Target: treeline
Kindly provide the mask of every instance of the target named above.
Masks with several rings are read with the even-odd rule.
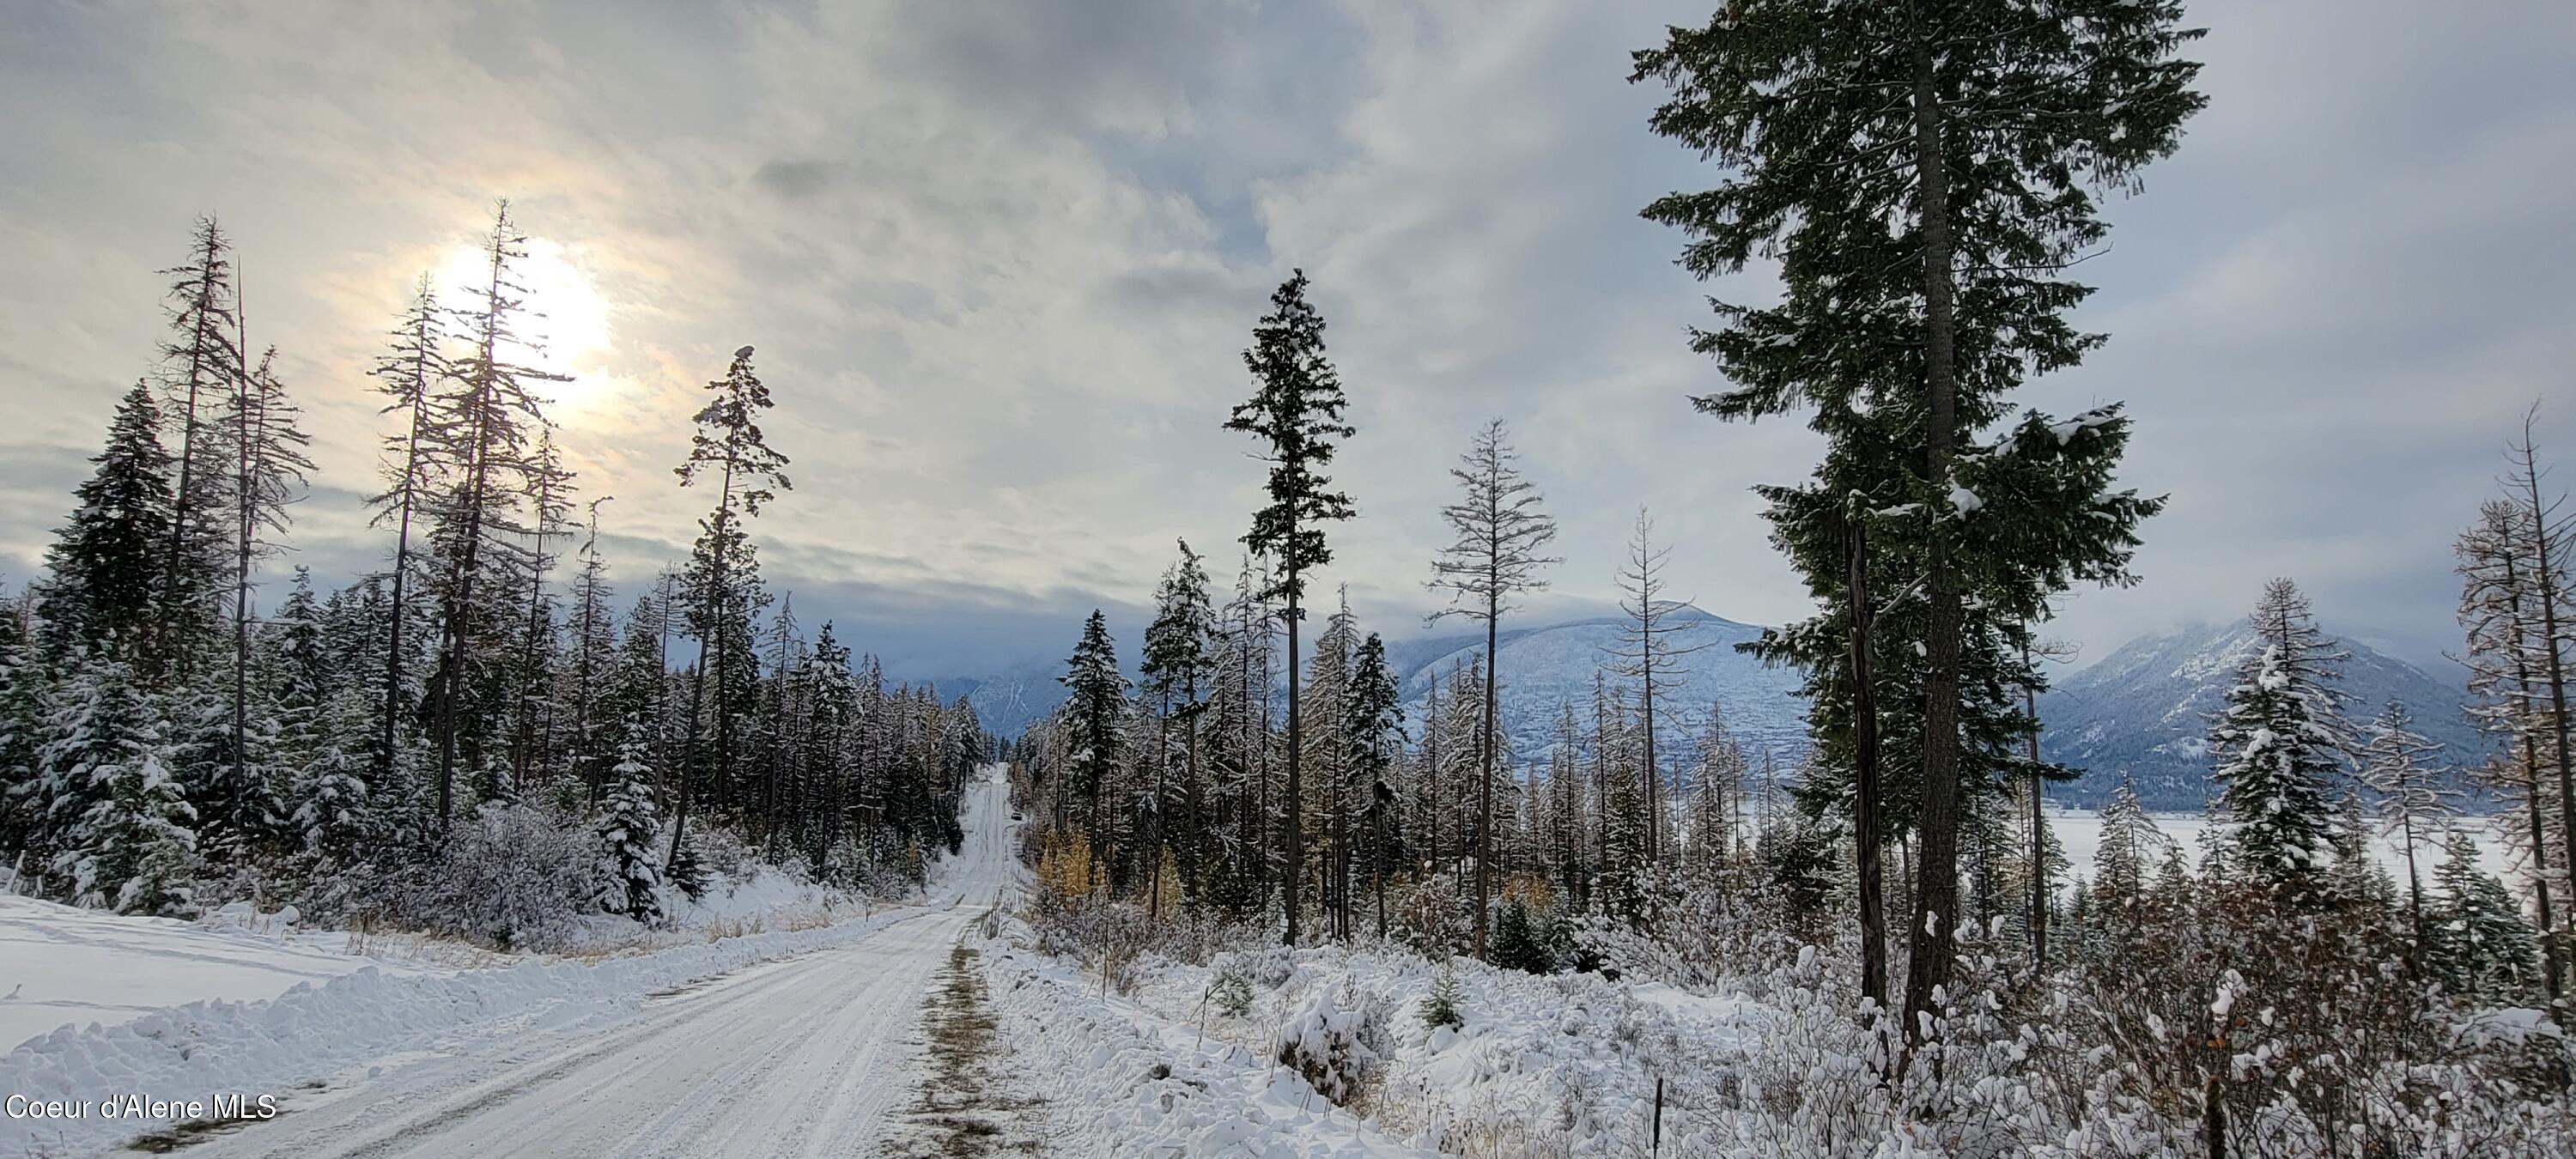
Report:
[[[599,543],[602,497],[581,504],[541,391],[565,378],[525,362],[530,305],[515,275],[526,241],[503,204],[485,238],[478,283],[442,289],[420,280],[370,373],[385,416],[380,481],[366,502],[384,538],[386,567],[324,592],[302,567],[265,608],[260,589],[314,468],[272,346],[252,358],[228,239],[212,219],[200,220],[163,305],[168,324],[150,372],[125,393],[38,578],[0,613],[0,840],[16,891],[125,912],[181,915],[238,898],[452,929],[506,943],[585,908],[659,921],[664,880],[693,894],[704,887],[711,841],[727,863],[762,857],[843,885],[898,889],[959,838],[955,800],[988,741],[969,708],[890,681],[824,625],[809,637],[763,581],[747,524],[790,482],[759,423],[773,403],[745,346],[708,390],[678,482],[708,496],[691,556],[620,600]]]

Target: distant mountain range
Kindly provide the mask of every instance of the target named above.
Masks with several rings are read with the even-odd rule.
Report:
[[[2124,770],[2131,777],[2145,805],[2155,809],[2197,810],[2211,794],[2205,736],[2209,716],[2218,709],[2240,666],[2258,645],[2250,625],[2241,620],[2222,626],[2201,626],[2149,634],[2068,675],[2038,700],[2044,757],[2089,770],[2081,782],[2051,788],[2051,797],[2067,804],[2096,805],[2106,800]],[[2343,663],[2343,689],[2353,700],[2348,710],[2357,742],[2366,737],[2368,724],[2391,699],[2407,704],[2418,732],[2445,748],[2439,759],[2458,765],[2474,763],[2486,744],[2466,716],[2464,689],[2346,637],[2336,642],[2351,657]]]
[[[1659,684],[1659,736],[1684,758],[1712,703],[1723,703],[1731,729],[1756,753],[1769,747],[1785,765],[1805,750],[1804,702],[1796,695],[1797,673],[1768,668],[1733,648],[1762,630],[1683,605],[1665,621],[1685,632],[1674,639],[1678,647],[1708,646],[1681,658],[1685,670],[1667,687]],[[1525,756],[1546,751],[1560,707],[1569,704],[1588,714],[1594,670],[1609,659],[1622,621],[1616,617],[1597,617],[1536,626],[1507,628],[1497,636],[1502,685],[1497,717],[1515,752]],[[986,728],[1006,736],[1018,734],[1063,703],[1063,659],[1034,658],[989,675],[935,681],[943,699],[966,695]],[[1411,721],[1423,718],[1422,700],[1436,676],[1445,685],[1454,667],[1482,654],[1484,636],[1480,631],[1389,642],[1388,651]]]
[[[2099,806],[2126,771],[2151,809],[2196,810],[2207,800],[2206,723],[2254,645],[2250,627],[2239,622],[2143,635],[2087,667],[2065,675],[2039,701],[2044,756],[2088,770],[2084,778],[2049,791],[2061,805]],[[1797,672],[1767,667],[1734,647],[1762,631],[1685,605],[1670,622],[1692,624],[1684,645],[1708,645],[1680,659],[1684,670],[1670,686],[1659,686],[1659,737],[1676,766],[1691,759],[1694,739],[1712,703],[1722,705],[1731,729],[1754,755],[1769,749],[1785,771],[1808,747]],[[1575,705],[1579,720],[1588,714],[1594,672],[1612,655],[1622,621],[1615,616],[1505,629],[1498,637],[1502,686],[1498,722],[1523,760],[1546,753],[1561,706]],[[2421,732],[2446,748],[2442,759],[2466,765],[2484,745],[2464,716],[2465,692],[2397,659],[2345,638],[2344,685],[2357,731],[2391,698],[2407,703]],[[968,696],[986,727],[1008,737],[1026,729],[1061,704],[1063,659],[1041,656],[985,676],[936,681],[943,697]],[[1418,721],[1435,674],[1444,686],[1457,666],[1483,651],[1480,631],[1392,642],[1387,647],[1412,719]]]

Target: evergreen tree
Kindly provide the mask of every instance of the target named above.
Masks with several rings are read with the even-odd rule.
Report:
[[[1202,697],[1216,672],[1215,638],[1218,628],[1201,559],[1181,540],[1178,559],[1165,573],[1158,590],[1156,616],[1145,632],[1141,668],[1147,691],[1157,698],[1161,733],[1158,746],[1154,817],[1159,825],[1148,841],[1153,848],[1174,847],[1182,881],[1193,881],[1200,869],[1202,788],[1200,781],[1200,719],[1206,705]],[[1184,764],[1179,792],[1182,820],[1178,841],[1168,838],[1158,823],[1166,814],[1162,771],[1171,758],[1170,724],[1177,719],[1184,730]],[[1149,900],[1149,913],[1159,913],[1159,873]]]
[[[2124,775],[2101,815],[2101,836],[2095,852],[2093,892],[2097,907],[2106,917],[2117,916],[2134,932],[2142,905],[2148,895],[2149,875],[2172,854],[2175,845],[2163,835],[2142,805],[2128,776]]]
[[[2576,554],[2576,515],[2568,512],[2564,493],[2552,497],[2543,491],[2547,467],[2542,463],[2535,432],[2539,404],[2535,403],[2524,415],[2519,438],[2507,447],[2508,473],[2503,481],[2511,514],[2509,541],[2524,563],[2521,573],[2532,632],[2525,643],[2531,653],[2532,698],[2554,758],[2556,796],[2561,825],[2554,860],[2576,878],[2576,744],[2568,694],[2571,640],[2576,640],[2576,588],[2570,585],[2571,556]]]
[[[392,836],[368,778],[383,775],[368,760],[374,720],[372,697],[351,686],[327,695],[320,705],[323,722],[318,749],[307,758],[302,791],[289,821],[306,858],[326,875],[380,855],[382,842]]]
[[[560,642],[546,580],[557,557],[546,546],[562,534],[572,473],[563,465],[551,424],[541,424],[526,485],[530,508],[531,537],[524,559],[522,617],[515,666],[509,677],[515,691],[509,761],[514,782],[527,783],[552,770],[551,729],[555,706],[555,653]]]
[[[1386,830],[1389,810],[1397,795],[1388,780],[1395,753],[1403,743],[1403,709],[1395,677],[1388,664],[1384,642],[1372,631],[1358,647],[1341,712],[1350,751],[1345,760],[1354,784],[1363,787],[1369,834],[1364,860],[1375,901],[1378,936],[1386,936],[1385,876],[1395,867]]]
[[[2258,638],[2210,727],[2209,748],[2219,786],[2220,829],[2242,873],[2295,899],[2316,900],[2315,889],[2330,861],[2331,783],[2343,770],[2338,664],[2343,659],[2313,622],[2308,601],[2289,580],[2270,581],[2251,619]]]
[[[1728,728],[1722,704],[1712,703],[1697,742],[1697,755],[1690,774],[1687,823],[1684,829],[1684,855],[1693,878],[1704,886],[1723,893],[1725,865],[1739,825],[1747,762],[1743,747]]]
[[[1486,955],[1487,901],[1491,888],[1490,868],[1498,686],[1498,628],[1500,619],[1515,608],[1511,600],[1517,593],[1544,589],[1548,582],[1537,574],[1542,567],[1562,560],[1541,554],[1558,531],[1553,519],[1544,512],[1540,492],[1522,475],[1503,420],[1495,418],[1481,428],[1451,474],[1462,490],[1461,499],[1443,507],[1440,514],[1457,538],[1434,559],[1430,588],[1449,592],[1452,604],[1430,616],[1432,622],[1455,615],[1481,623],[1485,630],[1483,713],[1476,737],[1475,844],[1478,863],[1474,884],[1473,954]]]
[[[1641,505],[1628,548],[1628,558],[1618,578],[1623,620],[1609,671],[1637,683],[1640,724],[1638,732],[1638,786],[1646,818],[1642,853],[1649,864],[1659,859],[1665,807],[1661,773],[1656,754],[1655,696],[1659,681],[1668,685],[1685,671],[1681,658],[1709,646],[1684,642],[1701,621],[1674,615],[1686,606],[1662,599],[1662,568],[1670,550],[1651,544],[1652,523]]]
[[[2504,884],[2477,867],[2477,848],[2465,832],[2455,829],[2444,838],[2443,863],[2434,871],[2440,898],[2433,913],[2428,957],[2431,973],[2443,981],[2450,992],[2483,1004],[2516,1005],[2526,1002],[2539,973],[2532,932]]]
[[[675,471],[685,487],[713,475],[718,495],[714,509],[700,521],[701,531],[689,564],[690,627],[706,651],[713,671],[715,748],[710,793],[720,799],[729,788],[735,759],[736,721],[751,682],[748,632],[752,613],[762,602],[756,562],[742,522],[757,516],[778,490],[790,489],[786,456],[768,446],[759,419],[775,403],[752,367],[752,346],[738,348],[725,376],[706,385],[714,396],[696,415],[691,454]],[[692,799],[686,771],[678,779],[671,848],[676,862]]]
[[[1673,90],[1649,124],[1730,171],[1718,188],[1659,198],[1645,215],[1690,231],[1682,264],[1702,278],[1738,271],[1757,254],[1779,258],[1786,298],[1768,309],[1719,304],[1722,328],[1694,334],[1693,348],[1716,356],[1738,389],[1701,402],[1720,418],[1749,419],[1811,404],[1829,450],[1815,490],[1771,493],[1784,544],[1829,607],[1868,555],[1852,548],[1859,511],[1912,509],[1884,531],[1920,590],[1900,626],[1925,652],[1904,670],[1920,672],[1921,868],[1903,1021],[1910,1040],[1951,976],[1958,919],[1956,862],[1963,786],[1977,782],[1975,612],[2041,619],[2048,594],[2077,578],[2119,578],[2141,504],[2104,502],[2100,489],[2117,446],[2028,458],[2035,445],[1979,446],[1980,433],[2004,418],[2003,396],[2030,375],[2070,366],[2101,339],[2073,331],[2065,317],[2089,292],[2061,275],[2105,234],[2091,191],[2134,186],[2138,170],[2177,147],[2181,122],[2204,103],[2189,87],[2198,67],[2174,55],[2196,32],[2180,29],[2177,0],[2080,0],[2036,10],[2014,0],[1895,5],[1761,0],[1725,5],[1704,27],[1671,29],[1663,45],[1636,53],[1631,80],[1659,79]],[[1814,699],[1827,714],[1842,697]]]
[[[605,912],[624,915],[648,926],[659,924],[661,917],[659,891],[663,877],[656,851],[660,825],[651,787],[652,771],[642,723],[629,716],[620,731],[625,735],[616,762],[609,771],[597,830],[600,848],[598,905]]]
[[[2472,717],[2486,733],[2507,743],[2481,772],[2485,782],[2503,791],[2516,822],[2508,837],[2527,859],[2544,963],[2544,984],[2554,1012],[2564,992],[2562,938],[2555,901],[2569,897],[2569,864],[2553,853],[2552,817],[2568,815],[2558,808],[2544,713],[2540,709],[2543,683],[2531,643],[2538,619],[2530,609],[2536,601],[2530,560],[2523,554],[2520,531],[2526,524],[2512,503],[2498,499],[2482,503],[2477,521],[2457,538],[2454,549],[2464,588],[2457,615],[2466,633]]]
[[[34,595],[44,634],[57,657],[78,652],[133,660],[150,635],[159,589],[157,580],[171,525],[171,457],[160,444],[161,414],[149,388],[140,382],[121,399],[110,425],[106,446],[92,461],[95,472],[73,491],[78,505],[47,555],[48,576]]]
[[[1102,807],[1103,784],[1119,763],[1119,728],[1125,709],[1126,680],[1121,674],[1103,614],[1097,608],[1086,621],[1061,683],[1069,690],[1064,710],[1071,748],[1067,761],[1070,808],[1066,819],[1074,829],[1087,834],[1096,860],[1105,860],[1110,848],[1109,820]]]
[[[1320,471],[1332,461],[1337,439],[1351,437],[1356,430],[1342,419],[1348,402],[1323,346],[1324,319],[1306,300],[1307,277],[1299,269],[1272,294],[1272,311],[1254,326],[1254,345],[1244,352],[1244,362],[1258,384],[1252,398],[1234,408],[1225,428],[1250,433],[1262,440],[1270,470],[1267,482],[1268,504],[1256,512],[1245,545],[1271,560],[1276,569],[1256,598],[1285,600],[1288,737],[1281,847],[1284,944],[1295,945],[1300,929],[1299,885],[1303,870],[1303,838],[1295,804],[1302,799],[1301,729],[1298,631],[1306,575],[1333,559],[1320,524],[1352,518],[1354,511],[1348,496],[1327,489],[1331,480]]]
[[[104,660],[83,665],[62,683],[48,719],[50,737],[40,756],[50,831],[48,843],[60,893],[73,904],[125,913],[188,916],[194,906],[189,885],[196,855],[195,814],[172,767],[156,706],[122,661]]]
[[[254,721],[252,603],[257,564],[280,549],[268,536],[283,533],[288,525],[287,506],[299,500],[312,462],[304,450],[311,440],[295,423],[299,413],[273,372],[275,348],[265,351],[255,371],[236,380],[226,398],[221,420],[232,457],[232,477],[228,495],[233,569],[230,576],[232,646],[229,738],[223,754],[230,768],[209,774],[218,789],[200,799],[201,821],[210,839],[256,840],[273,836],[278,817],[273,801],[276,769],[259,767],[264,756],[274,759],[273,741],[278,722],[269,713]]]
[[[602,717],[602,705],[608,697],[618,644],[614,612],[609,603],[614,593],[607,577],[607,562],[598,550],[597,508],[610,497],[603,496],[589,503],[588,533],[580,550],[582,562],[574,587],[570,615],[570,698],[573,717],[570,743],[574,768],[594,804],[599,797],[606,752],[599,739],[615,723]]]
[[[52,691],[48,674],[39,662],[37,646],[15,615],[0,614],[0,851],[18,851],[23,861],[10,867],[13,875],[22,876],[32,869],[40,872],[45,863],[41,841],[48,831],[46,811],[49,803],[39,757],[47,726],[46,708]]]
[[[1337,608],[1316,640],[1305,686],[1304,732],[1290,741],[1304,751],[1306,796],[1291,805],[1301,814],[1304,831],[1323,840],[1324,852],[1311,879],[1317,887],[1313,896],[1325,913],[1328,937],[1348,936],[1346,883],[1348,879],[1350,827],[1348,809],[1353,800],[1349,763],[1352,752],[1345,716],[1352,666],[1358,641],[1357,626],[1344,588]]]

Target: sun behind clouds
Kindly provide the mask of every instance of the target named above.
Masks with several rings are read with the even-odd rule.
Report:
[[[526,256],[512,262],[509,278],[521,288],[526,307],[517,356],[543,369],[572,376],[572,381],[542,384],[544,401],[558,408],[580,408],[609,383],[605,358],[613,348],[609,304],[596,288],[579,251],[547,239],[531,237],[526,244]],[[489,276],[488,251],[474,246],[456,248],[441,263],[435,275],[442,301],[459,308],[476,308]]]

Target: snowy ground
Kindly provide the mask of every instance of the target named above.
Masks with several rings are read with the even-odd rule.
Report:
[[[81,1154],[116,1146],[169,1121],[203,1117],[183,1107],[138,1119],[104,1114],[97,1101],[133,1093],[151,1099],[204,1101],[220,1093],[277,1099],[278,1116],[187,1128],[191,1153],[205,1156],[530,1154],[744,1156],[850,1154],[866,1149],[910,1088],[904,1074],[929,977],[978,916],[994,907],[1014,881],[1005,785],[992,780],[971,788],[964,851],[944,868],[930,904],[812,928],[754,934],[584,963],[531,961],[496,969],[405,972],[365,966],[339,977],[311,976],[272,1001],[210,1001],[146,1014],[118,1026],[63,1027],[0,1058],[0,1092],[93,1107],[86,1117],[0,1118],[0,1154]],[[245,956],[283,971],[329,955],[287,942]],[[156,931],[191,945],[214,934],[182,928]],[[152,926],[102,916],[117,929]]]
[[[0,1047],[13,1046],[66,1025],[113,1024],[194,1000],[252,1001],[277,997],[298,984],[323,982],[370,967],[392,974],[429,974],[516,964],[527,956],[499,954],[460,944],[403,935],[358,936],[344,931],[302,929],[293,911],[266,915],[241,902],[196,921],[120,916],[0,893]],[[581,932],[585,955],[647,951],[700,943],[710,938],[808,928],[866,914],[868,902],[763,868],[743,882],[718,879],[702,902],[671,893],[672,926],[650,931],[628,920],[598,914]]]
[[[1270,1050],[1246,1035],[1241,1043],[1210,1028],[1203,1035],[1191,1021],[1099,991],[1097,977],[997,940],[984,943],[987,976],[1011,1055],[1043,1120],[1043,1154],[1078,1156],[1256,1156],[1262,1159],[1349,1159],[1429,1153],[1331,1104],[1294,1071],[1274,1064]]]
[[[390,973],[416,973],[439,968],[434,964],[393,956],[400,948],[388,942],[381,957],[352,955],[346,933],[297,931],[290,922],[231,910],[201,922],[119,916],[0,894],[0,1044],[15,1045],[67,1024],[118,1023],[189,999],[212,998],[241,1001],[274,997],[299,984],[317,984],[372,966]]]
[[[1675,1080],[1662,1119],[1662,1154],[1707,1153],[1706,1129],[1681,1106],[1681,1091],[1699,1087],[1707,1063],[1746,1048],[1766,1015],[1748,999],[1699,996],[1658,984],[1613,982],[1596,975],[1531,976],[1461,960],[1456,966],[1463,1028],[1429,1028],[1420,1015],[1435,980],[1435,967],[1405,950],[1320,947],[1245,955],[1232,963],[1250,979],[1252,1000],[1244,1014],[1228,1016],[1207,999],[1214,969],[1160,962],[1140,968],[1132,1000],[1091,1000],[1091,1018],[1138,1010],[1134,1019],[1163,1025],[1166,1050],[1182,1055],[1204,1026],[1203,1058],[1234,1059],[1237,1066],[1268,1067],[1283,1033],[1294,1034],[1325,1012],[1355,1013],[1373,1028],[1378,1064],[1356,1105],[1368,1113],[1359,1140],[1405,1153],[1440,1151],[1481,1155],[1646,1155],[1652,1146],[1656,1081]],[[1284,1110],[1331,1109],[1294,1072],[1274,1067],[1269,1105]],[[1381,1151],[1284,1153],[1377,1154]]]

